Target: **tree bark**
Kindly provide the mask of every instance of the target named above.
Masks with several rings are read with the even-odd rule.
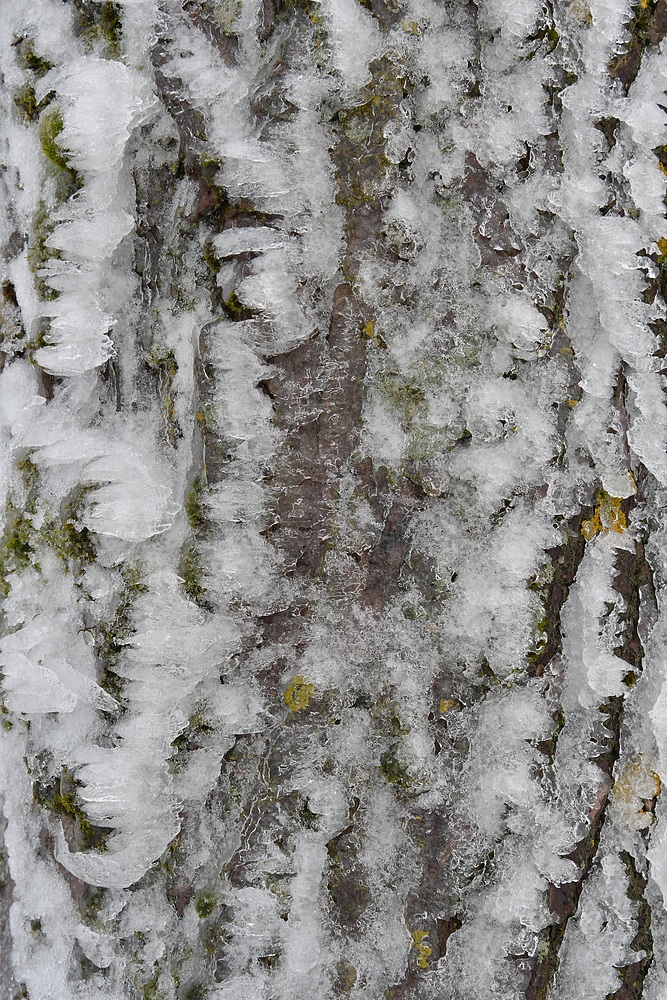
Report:
[[[664,634],[667,415],[663,396],[666,335],[665,113],[667,0],[360,0],[122,0],[4,2],[0,35],[2,119],[0,421],[2,444],[0,858],[0,969],[3,997],[212,1000],[659,1000],[667,990],[667,838],[660,782],[667,766]]]

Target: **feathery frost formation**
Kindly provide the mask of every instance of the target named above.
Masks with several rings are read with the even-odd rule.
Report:
[[[667,774],[666,459],[667,244],[666,179],[667,5],[664,0],[186,0],[4,2],[0,19],[1,444],[0,637],[0,981],[7,1000],[336,1000],[662,1000],[667,993],[667,825],[660,780]]]

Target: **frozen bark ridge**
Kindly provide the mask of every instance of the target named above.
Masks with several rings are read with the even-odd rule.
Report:
[[[78,375],[104,364],[115,353],[109,334],[115,320],[102,307],[108,285],[112,283],[112,257],[121,243],[134,229],[134,216],[126,209],[131,206],[131,190],[123,170],[127,145],[133,130],[146,121],[157,98],[147,89],[145,80],[119,63],[92,57],[80,57],[62,69],[57,68],[46,74],[35,91],[38,100],[55,90],[56,104],[62,119],[62,130],[54,137],[69,166],[81,177],[82,186],[56,214],[57,224],[46,244],[60,253],[41,272],[49,287],[60,293],[46,313],[49,317],[49,346],[38,348],[33,358],[50,374],[64,376]]]

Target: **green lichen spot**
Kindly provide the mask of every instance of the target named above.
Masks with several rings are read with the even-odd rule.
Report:
[[[389,371],[383,375],[380,385],[382,396],[391,408],[400,416],[402,425],[408,431],[417,417],[425,417],[427,413],[427,407],[425,393],[422,387],[399,372]]]

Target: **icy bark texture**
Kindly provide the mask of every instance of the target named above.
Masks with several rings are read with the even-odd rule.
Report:
[[[660,792],[667,765],[667,428],[663,368],[667,348],[666,99],[666,0],[123,0],[2,0],[0,6],[1,504],[0,991],[4,1000],[205,1000],[662,1000],[667,994],[667,820]]]

